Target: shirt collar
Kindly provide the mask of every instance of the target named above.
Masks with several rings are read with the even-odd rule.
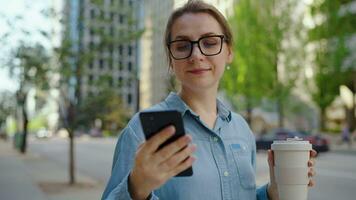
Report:
[[[180,112],[182,115],[183,116],[188,112],[194,116],[196,117],[200,117],[180,98],[179,94],[178,96],[175,92],[170,92],[170,93],[166,99],[165,100],[166,104],[167,103],[169,109],[174,109]],[[227,121],[228,122],[232,121],[231,120],[231,112],[221,101],[217,99],[218,116]]]

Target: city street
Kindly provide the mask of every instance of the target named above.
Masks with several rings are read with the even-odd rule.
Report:
[[[355,198],[356,194],[356,154],[344,152],[329,152],[318,155],[316,169],[317,173],[316,182],[316,186],[309,191],[309,199],[314,200],[332,200],[336,199],[341,200],[350,200]],[[112,158],[115,145],[117,139],[89,138],[76,138],[76,147],[77,169],[82,173],[95,179],[104,186],[110,174]],[[48,140],[43,140],[31,139],[29,142],[29,152],[38,154],[56,162],[60,166],[67,167],[68,157],[68,139],[53,138]],[[257,156],[257,185],[265,184],[268,179],[268,170],[266,153],[260,151]]]

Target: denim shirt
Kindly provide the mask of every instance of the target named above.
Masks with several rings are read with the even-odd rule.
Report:
[[[193,176],[187,177],[173,177],[159,188],[153,191],[150,196],[151,200],[161,199],[166,200],[195,200],[199,199],[210,200],[267,200],[267,184],[257,189],[256,188],[255,178],[256,158],[256,150],[254,137],[249,127],[243,118],[239,115],[230,111],[217,99],[218,116],[216,120],[215,126],[212,130],[201,120],[199,116],[190,109],[178,95],[174,93],[170,93],[168,97],[162,102],[144,111],[178,110],[182,115],[183,120],[186,133],[191,135],[197,148],[194,154],[196,160],[193,164]],[[128,191],[128,177],[134,162],[136,150],[139,144],[145,141],[138,114],[135,114],[121,134],[118,140],[115,151],[113,160],[112,173],[101,200],[132,200]]]

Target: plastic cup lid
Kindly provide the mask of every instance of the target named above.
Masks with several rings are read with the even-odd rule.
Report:
[[[292,138],[288,138],[285,140],[279,140],[273,141],[273,145],[272,143],[271,148],[273,150],[286,150],[286,151],[290,150],[295,151],[295,150],[300,151],[308,151],[312,149],[312,145],[307,141],[302,140],[302,138],[296,137]]]

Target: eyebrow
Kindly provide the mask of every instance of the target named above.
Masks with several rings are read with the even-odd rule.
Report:
[[[179,35],[177,36],[176,36],[174,40],[185,39],[189,39],[189,37],[185,35]],[[220,35],[218,33],[210,32],[203,34],[200,36],[200,38],[205,36],[216,35]]]

